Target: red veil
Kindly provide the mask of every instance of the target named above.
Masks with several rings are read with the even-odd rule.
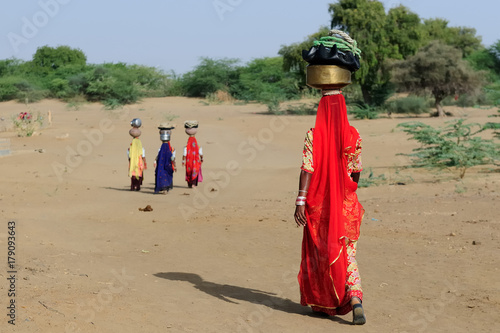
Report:
[[[190,136],[187,143],[186,150],[186,159],[185,163],[186,169],[186,176],[185,180],[189,182],[196,180],[200,175],[201,165],[199,151],[199,147],[196,139],[194,136]]]
[[[314,170],[308,192],[306,206],[307,225],[305,227],[302,248],[302,260],[298,278],[301,292],[301,304],[313,306],[313,309],[334,314],[341,314],[336,309],[350,303],[346,293],[347,260],[345,240],[346,234],[343,212],[343,202],[346,191],[356,191],[357,184],[347,175],[347,159],[345,153],[355,148],[356,136],[352,135],[352,129],[348,122],[344,95],[339,94],[322,97],[318,107],[313,142],[313,160]]]

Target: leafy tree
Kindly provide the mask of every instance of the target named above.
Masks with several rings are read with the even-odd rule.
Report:
[[[479,165],[493,164],[500,159],[500,145],[492,140],[486,140],[477,135],[488,128],[475,123],[465,124],[465,119],[459,119],[448,123],[444,128],[435,128],[420,122],[410,122],[399,124],[398,127],[402,127],[404,132],[410,135],[412,139],[420,143],[421,147],[414,149],[412,154],[402,154],[414,158],[412,162],[414,167],[423,167],[433,169],[456,168],[459,172],[459,177],[463,178],[468,168]]]
[[[430,19],[425,20],[423,25],[424,37],[426,44],[434,40],[439,40],[462,51],[462,56],[465,57],[469,56],[473,51],[481,49],[481,37],[476,36],[476,31],[474,28],[462,27],[448,27],[448,21],[440,18]]]
[[[496,43],[487,48],[483,48],[474,52],[467,58],[476,69],[483,70],[488,70],[493,74],[492,78],[496,79],[500,78],[500,39]]]
[[[439,116],[445,116],[441,103],[444,98],[451,95],[466,93],[472,94],[482,87],[482,74],[472,70],[467,62],[463,59],[460,51],[439,41],[434,41],[424,47],[416,54],[408,59],[399,61],[394,64],[392,73],[394,82],[406,88],[407,90],[416,94],[424,94],[429,90],[435,99],[435,105]]]
[[[86,87],[85,94],[89,100],[103,101],[105,105],[119,106],[136,102],[143,96],[139,83],[134,75],[129,75],[134,72],[128,69],[130,67],[123,63],[119,63],[117,64],[105,64],[97,67],[91,72],[87,74],[88,87]]]
[[[497,42],[489,47],[488,51],[494,58],[494,65],[493,69],[497,72],[496,73],[500,74],[500,40],[497,40]]]
[[[10,100],[15,99],[20,89],[19,87],[24,83],[27,82],[21,77],[7,76],[9,77],[0,77],[0,101],[6,101]]]
[[[181,79],[182,86],[187,96],[192,97],[204,97],[210,93],[214,93],[218,90],[228,91],[230,85],[236,82],[238,78],[238,70],[236,66],[240,60],[234,59],[220,59],[216,60],[208,58],[202,58],[200,64],[192,71],[185,74]]]
[[[278,53],[283,57],[283,69],[287,72],[291,72],[296,74],[301,86],[304,87],[306,84],[306,72],[307,62],[304,61],[302,57],[302,50],[309,50],[313,46],[313,42],[323,36],[327,36],[330,30],[326,27],[321,27],[319,31],[307,37],[303,42],[297,43],[292,44],[287,46],[286,45],[282,45]]]
[[[25,74],[25,62],[19,59],[13,58],[10,59],[0,60],[0,77],[12,76]]]
[[[463,57],[466,57],[476,50],[481,49],[481,37],[476,36],[476,29],[467,27],[451,27],[452,35],[451,40],[447,43],[450,45],[461,50]]]
[[[392,8],[388,11],[385,27],[389,43],[395,48],[395,54],[392,54],[392,58],[399,59],[405,59],[410,56],[415,54],[422,45],[423,47],[423,40],[424,32],[422,26],[420,17],[415,13],[411,12],[407,7],[400,5],[400,6]]]
[[[82,51],[64,46],[53,48],[45,46],[38,49],[32,61],[26,62],[16,59],[0,60],[0,100],[7,100],[16,99],[23,102],[33,102],[46,97],[52,97],[67,100],[77,96],[81,99],[103,102],[107,105],[119,106],[129,103],[133,103],[146,96],[166,96],[172,88],[172,78],[156,68],[138,65],[129,65],[122,63],[95,65],[87,65],[85,56]]]
[[[361,60],[361,68],[355,74],[355,79],[360,84],[365,103],[370,105],[373,104],[373,96],[380,93],[379,91],[387,88],[386,83],[389,82],[389,74],[384,67],[386,59],[397,53],[395,47],[389,43],[389,41],[386,30],[386,15],[384,7],[382,3],[378,1],[364,0],[340,0],[338,3],[330,4],[329,11],[332,16],[331,26],[347,32],[352,38],[356,40],[362,51]]]
[[[86,62],[86,57],[84,53],[79,49],[73,49],[68,46],[60,46],[56,48],[51,47],[47,46],[42,46],[44,47],[39,47],[33,57],[32,62],[33,66],[41,72],[47,73],[60,67],[66,65],[74,65],[85,66]]]
[[[283,71],[283,57],[275,57],[273,58],[262,58],[256,59],[250,62],[245,66],[240,68],[239,81],[230,87],[231,94],[236,98],[249,101],[260,101],[266,103],[273,99],[277,99],[279,102],[291,99],[297,96],[299,91],[297,79],[291,74]]]
[[[469,56],[466,59],[471,65],[474,69],[479,70],[484,70],[488,72],[488,79],[491,81],[495,81],[500,79],[500,67],[497,73],[496,63],[496,59],[494,55],[486,48],[482,48],[482,49],[475,51]]]

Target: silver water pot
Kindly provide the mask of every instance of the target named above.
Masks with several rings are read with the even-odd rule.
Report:
[[[131,122],[131,126],[134,127],[138,128],[141,127],[142,123],[141,119],[137,118],[134,118]]]
[[[171,130],[166,130],[162,129],[161,131],[160,129],[160,140],[163,141],[170,141],[171,135]]]

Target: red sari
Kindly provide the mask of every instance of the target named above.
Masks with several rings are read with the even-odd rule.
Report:
[[[346,290],[347,268],[348,264],[346,246],[346,241],[353,233],[345,231],[348,219],[344,212],[344,199],[351,198],[358,186],[349,176],[347,170],[347,155],[356,149],[357,131],[349,125],[344,97],[340,94],[335,95],[323,96],[318,107],[314,135],[313,163],[314,167],[306,203],[307,224],[304,229],[302,248],[302,260],[298,278],[301,292],[301,304],[312,306],[313,310],[325,312],[332,315],[348,313],[351,309],[350,304],[350,297]]]
[[[189,185],[197,185],[198,181],[202,182],[201,169],[201,163],[199,151],[199,147],[196,139],[194,136],[190,136],[186,148],[186,159],[185,163],[186,171],[186,176],[185,180],[187,181]]]

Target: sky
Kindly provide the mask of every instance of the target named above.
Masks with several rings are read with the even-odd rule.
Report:
[[[0,59],[15,58],[31,60],[38,47],[48,45],[53,47],[64,45],[80,49],[86,54],[88,63],[122,62],[156,67],[162,70],[182,74],[194,69],[202,57],[240,59],[243,64],[256,58],[277,56],[281,46],[303,41],[307,36],[317,31],[322,26],[330,26],[329,4],[336,0],[167,0],[146,0],[140,1],[110,0],[37,0],[5,1],[0,16]],[[500,0],[381,0],[387,10],[401,3],[423,19],[436,18],[446,19],[451,27],[462,26],[474,28],[486,47],[500,40]]]

